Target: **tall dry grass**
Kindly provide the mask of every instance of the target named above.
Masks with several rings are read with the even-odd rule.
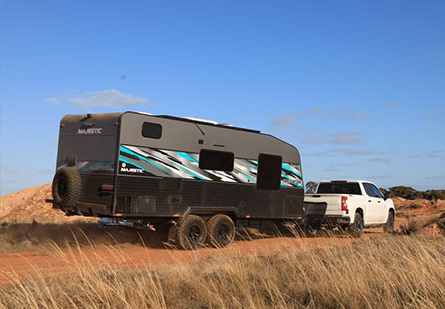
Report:
[[[225,248],[218,257],[181,265],[152,268],[148,266],[136,269],[124,264],[118,267],[105,266],[95,270],[92,262],[81,256],[75,263],[76,269],[74,273],[61,276],[39,276],[32,279],[22,280],[9,274],[15,281],[12,285],[0,287],[0,308],[289,308],[445,308],[445,237],[429,238],[387,235],[382,235],[346,245],[313,250],[286,249],[273,254],[266,254],[258,256],[243,255]],[[54,249],[70,263],[70,254],[54,245]],[[114,249],[118,257],[126,252]]]

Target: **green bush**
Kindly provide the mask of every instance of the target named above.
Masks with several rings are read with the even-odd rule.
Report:
[[[422,191],[422,196],[424,199],[431,200],[439,200],[437,199],[445,200],[445,190],[428,190],[423,192]]]
[[[389,190],[392,196],[401,197],[406,199],[413,200],[423,197],[422,192],[420,192],[411,187],[401,186],[397,186],[395,187],[389,188]]]

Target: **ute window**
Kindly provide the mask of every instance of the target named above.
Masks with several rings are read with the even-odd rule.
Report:
[[[227,152],[211,150],[201,149],[199,157],[199,169],[214,170],[229,172],[233,171],[234,163],[234,154],[230,152]]]
[[[318,188],[317,193],[324,194],[343,194],[360,195],[362,194],[360,188],[359,184],[355,182],[332,183],[330,183],[332,182],[321,182]]]
[[[280,156],[265,154],[259,154],[258,164],[257,189],[267,190],[279,190],[281,183],[281,177],[282,157]]]
[[[363,185],[368,196],[373,197],[379,198],[383,198],[382,194],[380,193],[379,189],[372,184],[368,183],[363,183]]]
[[[162,135],[162,127],[160,124],[148,122],[144,122],[142,128],[142,136],[149,138],[160,139]]]

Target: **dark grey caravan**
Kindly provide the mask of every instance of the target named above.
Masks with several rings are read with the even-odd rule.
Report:
[[[299,151],[295,147],[273,136],[255,131],[199,119],[167,116],[155,116],[146,113],[127,112],[122,113],[67,115],[61,119],[57,161],[57,168],[52,187],[54,208],[60,209],[69,215],[98,216],[103,226],[116,225],[155,230],[158,226],[167,224],[169,228],[169,241],[188,249],[195,249],[206,242],[215,246],[226,246],[234,239],[236,227],[262,227],[290,220],[304,220],[304,192]]]

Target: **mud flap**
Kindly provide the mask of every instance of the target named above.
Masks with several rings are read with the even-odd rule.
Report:
[[[177,222],[173,221],[169,223],[171,224],[169,228],[167,243],[175,245],[177,240],[177,234],[178,230],[177,226]]]

